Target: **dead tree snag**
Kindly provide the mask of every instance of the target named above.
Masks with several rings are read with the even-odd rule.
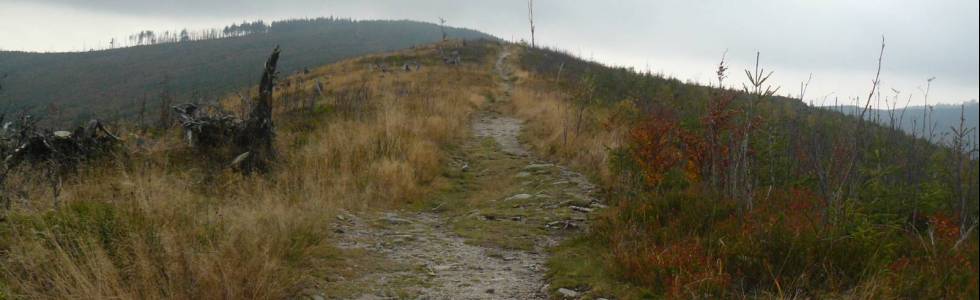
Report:
[[[276,154],[274,146],[274,126],[272,118],[273,110],[273,93],[276,77],[276,68],[280,52],[278,45],[266,62],[259,85],[258,98],[251,107],[246,119],[237,118],[231,113],[225,112],[215,107],[207,107],[203,109],[193,104],[174,105],[173,109],[177,112],[187,140],[190,146],[199,151],[206,153],[226,153],[230,151],[236,158],[227,160],[232,161],[231,166],[238,169],[247,174],[257,171],[264,172],[269,170],[271,162],[275,160]],[[241,96],[243,104],[247,101]],[[224,149],[227,151],[214,151],[219,149]]]
[[[272,99],[276,76],[276,69],[280,51],[277,45],[266,62],[259,86],[259,98],[252,110],[238,139],[238,146],[250,154],[242,163],[241,168],[246,173],[257,171],[264,172],[268,170],[269,164],[276,156],[274,145],[274,128],[272,118]]]

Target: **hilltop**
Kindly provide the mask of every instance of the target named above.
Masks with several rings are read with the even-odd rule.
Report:
[[[443,28],[435,24],[411,21],[359,21],[344,19],[321,19],[276,21],[253,30],[233,30],[253,23],[231,26],[222,31],[230,33],[226,37],[197,39],[177,36],[170,41],[152,44],[139,37],[140,46],[84,52],[52,53],[0,52],[0,76],[6,75],[0,97],[4,111],[10,113],[25,109],[45,118],[45,123],[62,125],[86,122],[92,118],[116,120],[128,117],[131,121],[143,111],[148,122],[156,122],[160,113],[159,108],[182,102],[209,103],[231,92],[254,84],[255,76],[270,45],[281,45],[284,54],[279,71],[286,75],[356,56],[393,50],[440,41]],[[444,32],[451,38],[469,39],[494,38],[486,34],[472,30],[447,27]]]

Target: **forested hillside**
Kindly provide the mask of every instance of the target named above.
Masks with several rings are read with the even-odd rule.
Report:
[[[443,38],[443,30],[449,38],[475,39],[492,37],[473,30],[441,27],[435,24],[412,21],[357,21],[330,18],[324,19],[278,21],[267,26],[261,23],[246,23],[203,32],[196,36],[185,32],[160,34],[139,33],[130,38],[135,47],[72,53],[46,53],[0,52],[0,78],[3,89],[0,93],[0,102],[7,112],[29,109],[33,114],[44,117],[46,124],[78,123],[94,117],[110,120],[139,114],[145,109],[146,120],[156,120],[160,107],[181,102],[208,102],[244,86],[254,83],[256,72],[262,68],[259,63],[273,45],[280,45],[283,53],[280,69],[281,73],[289,74],[354,56],[410,47],[414,45],[434,42]]]

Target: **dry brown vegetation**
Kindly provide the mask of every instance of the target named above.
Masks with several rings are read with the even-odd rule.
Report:
[[[284,110],[284,103],[276,103],[277,145],[281,156],[278,167],[265,176],[245,177],[226,168],[227,163],[184,147],[177,128],[142,136],[127,134],[127,148],[117,157],[91,164],[64,182],[60,197],[61,204],[54,207],[50,189],[34,173],[26,172],[6,180],[14,203],[0,224],[0,298],[153,299],[160,298],[200,299],[283,298],[296,294],[306,285],[333,274],[356,276],[352,261],[357,255],[331,246],[331,215],[340,210],[364,210],[389,208],[411,202],[446,185],[440,175],[447,164],[446,149],[469,134],[468,117],[484,100],[486,91],[492,88],[488,70],[493,64],[482,61],[493,45],[481,43],[463,49],[479,55],[464,58],[462,66],[445,66],[438,59],[437,45],[345,61],[283,79],[275,98],[290,101],[317,101],[317,108]],[[381,60],[393,64],[409,60],[423,61],[422,70],[407,72],[400,69],[382,73],[367,66]],[[237,95],[222,102],[227,109],[236,111]],[[323,82],[323,94],[316,91],[316,81]]]
[[[627,120],[635,118],[638,111],[629,101],[623,101],[617,106],[611,108],[595,106],[585,107],[580,121],[579,114],[581,109],[573,101],[576,97],[558,86],[553,79],[540,76],[532,76],[526,72],[520,71],[515,74],[518,79],[512,99],[512,113],[528,121],[524,141],[538,153],[568,164],[576,169],[587,171],[601,182],[606,184],[614,178],[608,167],[610,150],[622,145],[625,135],[629,129]]]

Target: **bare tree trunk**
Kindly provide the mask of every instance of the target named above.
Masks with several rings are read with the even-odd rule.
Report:
[[[838,182],[832,196],[828,201],[837,205],[838,211],[841,207],[842,201],[847,198],[846,194],[851,190],[847,186],[852,183],[851,177],[854,172],[854,168],[861,162],[861,152],[864,144],[863,131],[865,123],[865,117],[870,108],[870,104],[879,87],[883,53],[885,46],[884,36],[882,37],[881,46],[878,61],[876,75],[872,83],[872,87],[862,109],[858,115],[856,120],[857,124],[852,136],[852,140],[851,145],[852,147],[848,162],[841,175],[842,177]],[[838,216],[839,219],[844,216]]]
[[[311,98],[309,105],[308,111],[313,112],[315,108],[317,97],[321,98],[325,98],[326,97],[324,92],[323,85],[319,80],[316,80],[315,85],[315,87],[317,94]]]
[[[242,163],[242,170],[247,174],[255,171],[264,172],[268,171],[270,162],[275,159],[274,138],[274,129],[272,117],[272,98],[276,75],[276,68],[280,52],[278,45],[273,51],[267,61],[260,81],[258,101],[252,109],[239,139],[239,146],[243,149],[247,150],[245,159]]]
[[[531,40],[531,47],[535,49],[535,29],[533,15],[533,0],[529,0],[528,3],[528,17],[530,26]]]
[[[557,70],[556,80],[556,84],[560,83],[560,77],[564,67],[565,64],[566,63],[562,62],[559,67],[558,72]]]
[[[970,213],[967,206],[967,189],[966,182],[970,182],[968,176],[969,171],[966,168],[965,162],[971,161],[971,155],[977,150],[969,144],[970,133],[976,130],[976,128],[967,128],[965,117],[965,106],[961,105],[961,114],[959,126],[950,128],[953,133],[950,142],[950,147],[952,151],[952,158],[954,161],[951,166],[953,169],[952,184],[958,201],[957,206],[961,218],[960,223],[961,231],[965,231],[969,225],[969,221]]]

